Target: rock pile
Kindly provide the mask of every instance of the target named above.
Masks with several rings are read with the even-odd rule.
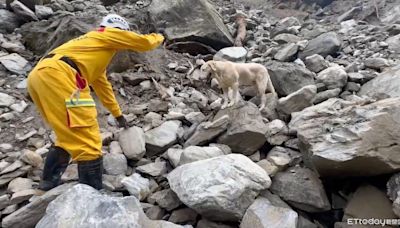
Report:
[[[0,136],[3,140],[0,144],[0,215],[2,227],[121,227],[272,228],[346,227],[347,218],[379,218],[394,219],[400,217],[400,154],[400,97],[400,20],[400,3],[392,1],[309,0],[305,1],[205,0],[102,1],[64,0],[41,1],[0,1]],[[104,163],[104,192],[99,192],[85,185],[77,184],[77,164],[70,164],[62,178],[64,184],[41,195],[36,192],[43,168],[43,162],[55,136],[43,122],[27,97],[26,76],[39,59],[49,50],[70,39],[93,29],[101,17],[111,12],[115,12],[128,19],[134,30],[145,33],[164,28],[167,38],[165,47],[146,54],[119,52],[109,68],[108,77],[131,128],[125,130],[117,129],[114,118],[100,105],[98,113],[103,141]],[[259,111],[257,107],[260,101],[252,88],[241,88],[242,101],[236,106],[221,110],[222,97],[217,85],[207,83],[199,69],[201,63],[211,59],[261,63],[267,67],[278,97],[268,95],[266,109]],[[239,18],[245,16],[246,34],[242,47],[233,47]]]

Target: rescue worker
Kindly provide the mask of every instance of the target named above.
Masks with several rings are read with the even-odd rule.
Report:
[[[61,176],[67,167],[71,157],[78,165],[79,182],[93,187],[97,189],[102,189],[102,179],[103,165],[101,148],[102,144],[97,117],[95,103],[90,94],[90,85],[102,103],[116,119],[119,127],[128,128],[127,123],[116,100],[112,87],[106,76],[106,69],[112,58],[118,50],[127,49],[139,52],[149,51],[156,48],[163,42],[164,38],[161,34],[152,33],[147,35],[143,35],[130,31],[128,22],[123,18],[115,14],[110,14],[103,18],[99,30],[89,32],[58,47],[45,56],[41,60],[30,73],[28,77],[28,92],[41,115],[54,131],[56,135],[55,145],[50,148],[45,162],[42,179],[39,185],[39,189],[46,191],[55,187],[60,184]]]

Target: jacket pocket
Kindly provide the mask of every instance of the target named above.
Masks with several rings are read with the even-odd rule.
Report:
[[[80,100],[72,99],[66,99],[65,101],[67,112],[68,121],[68,125],[70,128],[89,127],[94,126],[92,125],[96,124],[97,113],[94,100],[90,98],[88,99],[78,99]]]

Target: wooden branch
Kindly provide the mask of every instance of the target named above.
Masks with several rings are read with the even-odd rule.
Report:
[[[244,41],[246,37],[246,25],[247,27],[246,17],[247,16],[242,13],[238,13],[236,16],[237,31],[237,35],[235,40],[234,42],[234,46],[239,47],[243,47]]]

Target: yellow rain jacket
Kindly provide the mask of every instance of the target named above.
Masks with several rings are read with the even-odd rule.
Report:
[[[93,88],[103,105],[116,117],[123,115],[115,98],[112,87],[106,76],[106,69],[111,60],[118,50],[127,49],[140,52],[148,51],[157,48],[165,38],[159,34],[141,35],[133,32],[107,27],[85,34],[62,45],[50,52],[54,57],[42,59],[31,72],[28,77],[28,88],[29,94],[45,120],[55,132],[57,139],[55,144],[69,152],[75,161],[86,161],[96,159],[102,155],[101,149],[102,143],[97,118],[97,113],[94,102],[90,94],[89,84]],[[70,66],[59,59],[65,55],[79,67],[80,75]]]

